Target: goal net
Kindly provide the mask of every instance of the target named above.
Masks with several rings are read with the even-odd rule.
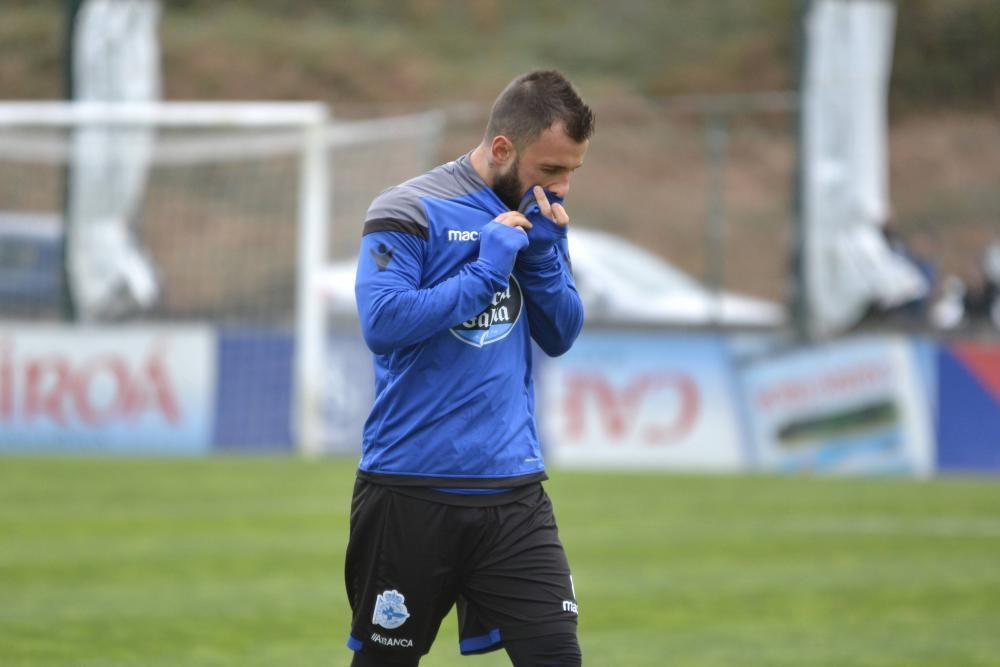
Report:
[[[108,333],[131,328],[199,324],[219,340],[207,370],[215,391],[202,392],[216,404],[201,409],[212,417],[208,437],[214,447],[283,439],[307,453],[346,448],[346,442],[331,442],[329,422],[345,407],[343,387],[329,387],[332,348],[339,334],[328,325],[326,303],[319,287],[325,265],[355,255],[365,208],[378,191],[425,168],[435,159],[443,121],[437,113],[363,121],[330,121],[325,106],[313,103],[183,103],[127,104],[0,102],[0,352],[9,371],[0,385],[0,422],[38,421],[31,402],[56,405],[55,390],[40,380],[30,386],[27,361],[16,356],[17,343],[28,338],[32,326],[60,327],[68,341],[81,326]],[[105,386],[94,386],[88,400],[110,412],[114,399]],[[269,425],[261,422],[263,412],[273,416]],[[70,384],[60,376],[47,384]],[[234,352],[239,363],[224,363]]]

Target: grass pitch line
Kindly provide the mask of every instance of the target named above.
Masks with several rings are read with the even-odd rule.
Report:
[[[841,517],[817,518],[772,523],[772,529],[778,532],[828,534],[886,534],[943,537],[971,537],[1000,538],[1000,519],[951,517],[945,518],[916,519],[912,520],[884,516],[853,519],[845,519]]]

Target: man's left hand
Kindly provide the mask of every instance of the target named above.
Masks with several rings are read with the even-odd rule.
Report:
[[[549,194],[540,186],[535,185],[525,196],[522,201],[521,210],[525,216],[532,224],[528,234],[529,245],[521,251],[521,255],[537,256],[549,253],[554,245],[566,237],[570,217],[558,197],[551,195],[556,201],[549,200]]]

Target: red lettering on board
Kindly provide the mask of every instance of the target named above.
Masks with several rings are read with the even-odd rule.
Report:
[[[613,386],[607,377],[601,374],[577,372],[567,376],[564,409],[566,417],[566,434],[569,439],[581,439],[586,433],[589,419],[597,419],[604,435],[612,440],[623,440],[630,437],[637,437],[650,445],[665,445],[679,440],[689,434],[699,416],[701,400],[697,385],[690,376],[671,372],[653,372],[636,375],[620,389]],[[588,412],[591,406],[597,408],[595,413]]]
[[[182,420],[182,412],[166,360],[167,344],[156,340],[142,360],[137,362],[115,352],[75,359],[65,355],[55,354],[31,357],[18,357],[12,340],[0,340],[0,422],[10,422],[20,418],[29,423],[41,420],[64,426],[76,421],[91,427],[101,427],[124,421],[132,421],[150,412],[158,414],[168,423],[177,424]]]

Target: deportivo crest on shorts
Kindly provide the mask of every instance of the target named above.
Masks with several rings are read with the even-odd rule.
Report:
[[[520,287],[515,278],[511,275],[506,289],[496,292],[489,305],[477,316],[450,329],[451,333],[467,344],[480,348],[503,339],[512,331],[520,316],[522,308],[522,295]]]
[[[388,590],[377,596],[372,622],[387,629],[394,629],[400,627],[410,616],[404,603],[405,597],[396,590]]]

